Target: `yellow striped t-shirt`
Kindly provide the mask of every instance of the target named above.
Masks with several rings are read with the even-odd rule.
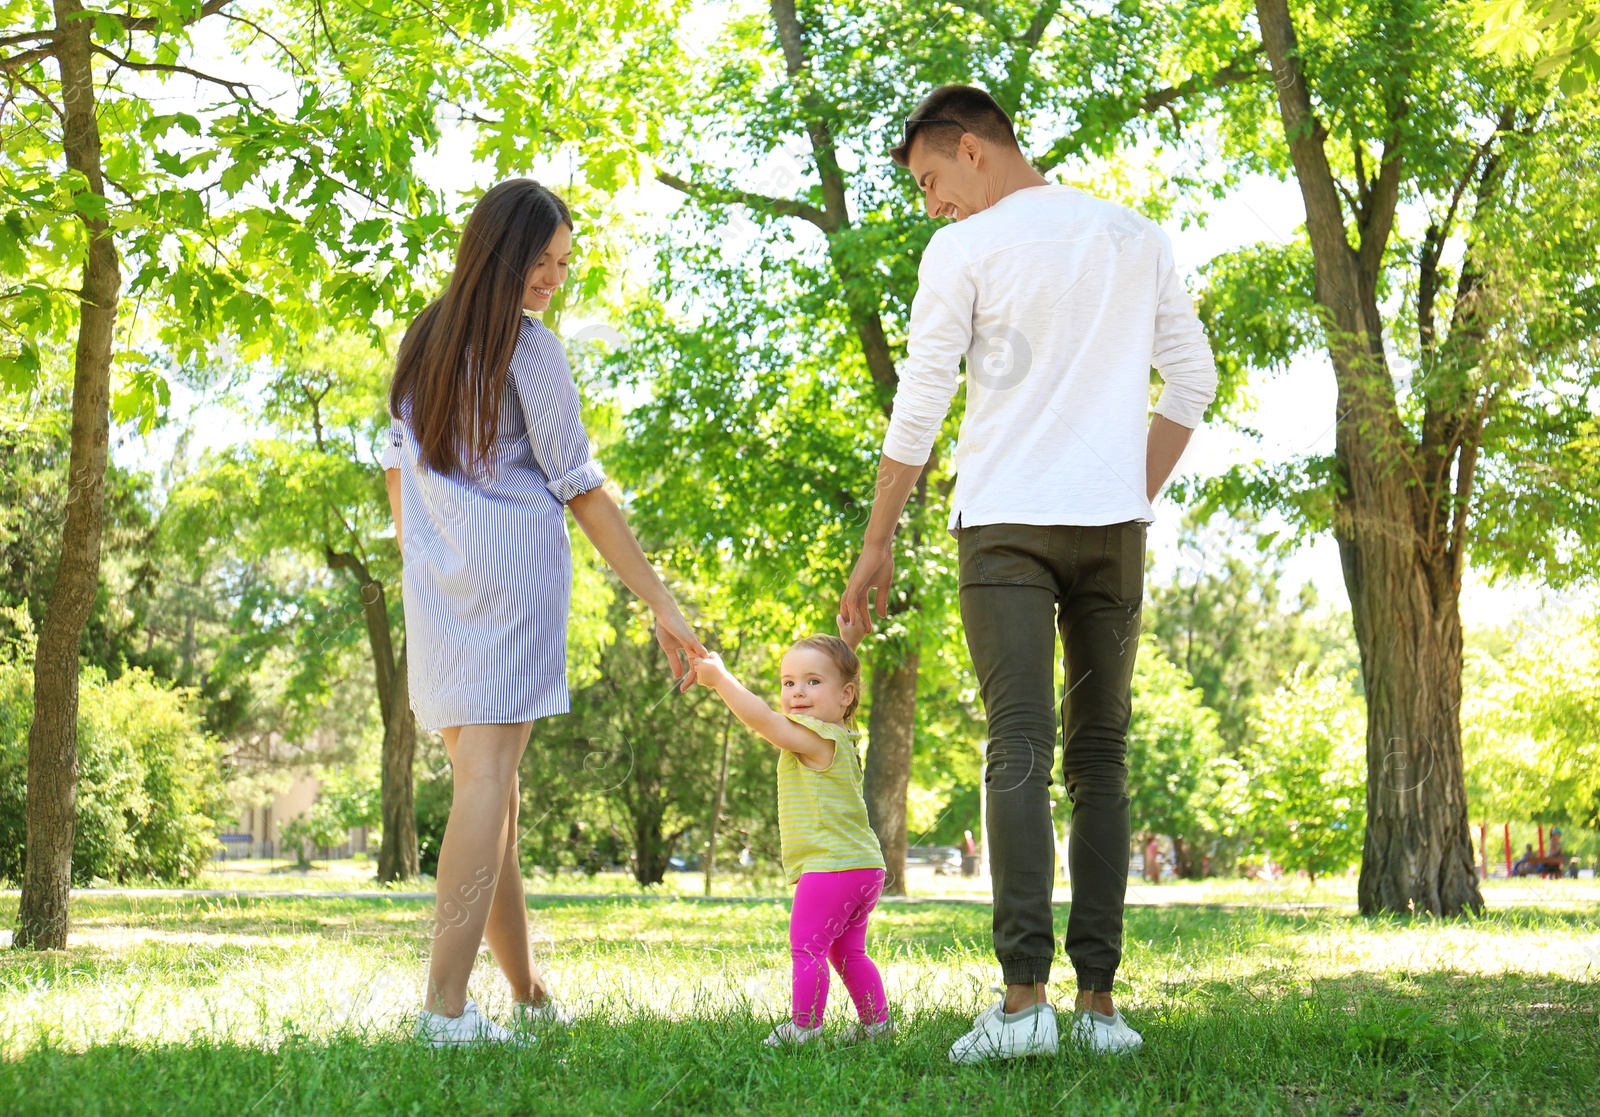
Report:
[[[833,760],[826,770],[808,769],[794,752],[783,751],[777,765],[777,795],[782,859],[788,881],[794,884],[804,872],[886,867],[878,841],[869,824],[863,794],[862,764],[854,739],[860,735],[840,725],[802,714],[788,713],[788,719],[835,742]]]

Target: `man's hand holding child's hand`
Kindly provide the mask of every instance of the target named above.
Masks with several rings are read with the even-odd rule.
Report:
[[[848,622],[844,616],[840,615],[836,619],[840,638],[846,642],[852,650],[856,649],[866,635],[866,629],[864,624]]]

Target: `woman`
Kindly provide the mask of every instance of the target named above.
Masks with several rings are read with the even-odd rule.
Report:
[[[486,939],[513,991],[521,1024],[563,1019],[532,963],[517,844],[518,766],[534,719],[569,710],[564,660],[572,565],[564,505],[627,587],[653,609],[658,640],[685,689],[694,682],[679,657],[706,653],[606,492],[581,421],[579,399],[559,341],[536,317],[568,275],[572,221],[563,200],[530,179],[504,181],[483,196],[467,221],[449,286],[415,320],[400,347],[389,403],[393,424],[383,465],[403,558],[411,704],[422,727],[442,733],[454,772],[454,794],[440,853],[430,975],[417,1033],[437,1046],[512,1039],[513,1033],[483,1016],[466,991],[479,942]]]

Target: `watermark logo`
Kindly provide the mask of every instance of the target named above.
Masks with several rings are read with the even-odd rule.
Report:
[[[1025,335],[1016,327],[1005,325],[985,331],[978,339],[969,358],[969,379],[991,391],[1007,391],[1020,385],[1030,372],[1033,358],[1031,347]]]

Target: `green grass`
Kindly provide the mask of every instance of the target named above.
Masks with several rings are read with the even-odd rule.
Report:
[[[1260,890],[1144,888],[1132,898],[1119,997],[1148,1046],[1138,1057],[1108,1061],[1065,1051],[1057,1059],[957,1069],[944,1053],[988,999],[996,971],[988,946],[988,909],[971,904],[891,903],[875,917],[872,943],[903,1030],[893,1045],[768,1052],[759,1042],[787,1000],[786,905],[752,899],[708,904],[669,895],[532,900],[538,953],[558,994],[584,1014],[575,1028],[547,1033],[534,1050],[429,1051],[407,1042],[425,962],[428,903],[374,893],[355,898],[260,895],[223,899],[87,896],[75,901],[72,948],[55,954],[0,953],[0,1113],[80,1114],[711,1113],[1020,1113],[1559,1114],[1600,1113],[1600,892],[1592,882],[1516,882],[1489,886],[1489,915],[1465,921],[1359,919],[1341,902],[1342,884],[1299,892],[1319,908],[1245,906]],[[485,955],[473,991],[491,1014],[506,1014],[509,994]],[[829,1025],[844,1024],[846,1003],[836,985]],[[16,897],[0,897],[0,920],[14,920]],[[1277,890],[1274,901],[1294,903],[1294,890]]]

